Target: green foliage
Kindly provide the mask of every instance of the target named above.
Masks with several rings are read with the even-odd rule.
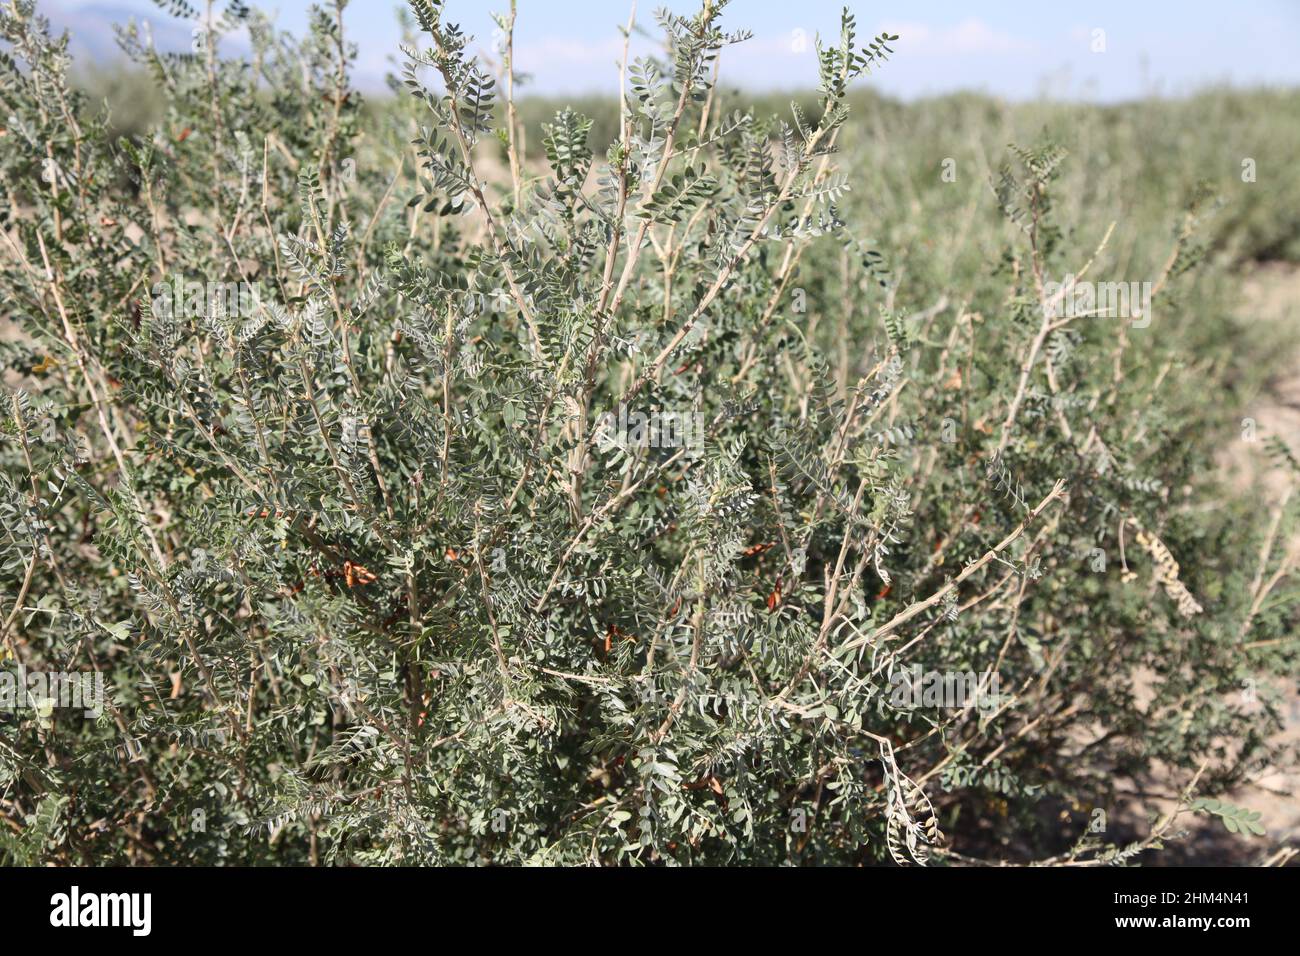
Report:
[[[663,11],[664,54],[629,64],[623,110],[548,110],[519,165],[498,161],[517,133],[505,92],[439,1],[417,0],[397,100],[361,106],[339,5],[318,11],[302,41],[276,33],[262,14],[231,3],[194,56],[161,56],[133,26],[120,39],[166,101],[148,130],[120,130],[68,82],[68,57],[26,0],[0,12],[5,139],[0,290],[18,334],[0,343],[8,378],[0,416],[0,626],[7,666],[104,674],[103,715],[48,704],[6,712],[0,736],[0,856],[29,863],[941,863],[996,858],[1126,862],[1157,843],[1078,842],[1079,829],[1043,827],[1063,807],[1106,806],[1163,772],[1222,794],[1276,757],[1277,700],[1240,701],[1241,681],[1294,674],[1297,596],[1269,539],[1269,516],[1226,494],[1209,462],[1237,430],[1242,384],[1264,369],[1260,349],[1226,317],[1235,259],[1286,232],[1273,218],[1249,238],[1185,169],[1130,203],[1125,165],[1089,143],[1135,131],[1049,129],[1043,146],[1012,150],[998,173],[950,143],[979,142],[999,156],[1010,125],[964,103],[936,103],[910,154],[896,147],[907,118],[884,104],[858,129],[848,84],[893,53],[893,35],[859,45],[847,10],[835,45],[818,45],[821,94],[768,111],[731,105],[712,79],[720,49],[748,35],[723,29],[717,0],[686,17]],[[1153,322],[1048,314],[1043,285],[1088,266],[1097,281],[1150,280]],[[898,699],[910,668],[976,676],[977,707]],[[221,53],[221,38],[246,26],[260,75]],[[958,185],[912,179],[957,152]],[[1207,800],[1198,807],[1253,833],[1255,817]],[[1109,200],[1133,208],[1108,247]],[[1295,527],[1295,506],[1278,514],[1279,537]]]
[[[1265,828],[1258,822],[1263,814],[1228,804],[1218,800],[1203,798],[1193,802],[1191,809],[1211,814],[1220,818],[1225,828],[1231,833],[1247,833],[1255,835],[1265,835]]]

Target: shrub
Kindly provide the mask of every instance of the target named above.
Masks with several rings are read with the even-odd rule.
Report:
[[[613,143],[595,153],[589,118],[564,108],[532,134],[546,158],[522,157],[508,48],[499,83],[435,0],[418,0],[399,102],[363,109],[338,6],[315,12],[307,39],[292,42],[238,2],[206,18],[192,55],[160,55],[133,26],[120,41],[166,96],[165,118],[147,135],[110,140],[105,116],[68,85],[68,57],[25,0],[0,13],[5,124],[2,297],[21,334],[2,345],[11,375],[0,455],[4,648],[27,673],[102,672],[107,690],[99,717],[27,697],[0,734],[4,857],[23,862],[726,863],[1026,860],[1127,862],[1175,832],[1175,812],[1131,838],[1095,827],[1130,783],[1172,778],[1183,810],[1240,816],[1220,796],[1270,759],[1275,701],[1242,702],[1241,682],[1288,671],[1295,602],[1277,546],[1296,519],[1201,507],[1223,493],[1208,462],[1233,425],[1226,358],[1220,270],[1196,285],[1215,197],[1192,191],[1160,248],[1133,223],[1077,230],[1061,211],[1057,180],[1072,158],[1053,142],[1011,149],[988,187],[970,185],[968,220],[889,221],[895,250],[909,249],[905,276],[868,232],[874,167],[841,168],[850,83],[893,55],[895,36],[861,39],[847,10],[835,38],[818,47],[818,106],[775,116],[721,106],[713,68],[721,49],[746,37],[720,25],[726,0],[707,0],[695,15],[659,14],[666,54],[628,63]],[[1144,314],[1104,318],[1073,308],[1077,280],[1148,282]],[[916,254],[955,229],[980,232],[974,260]],[[246,27],[252,56],[222,60],[219,39]],[[1186,351],[1193,334],[1207,339],[1199,364]]]

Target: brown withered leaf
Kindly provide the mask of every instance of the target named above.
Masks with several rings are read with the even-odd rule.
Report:
[[[782,597],[781,583],[778,581],[772,592],[767,596],[766,603],[769,612],[774,612],[781,603]]]
[[[350,587],[372,583],[377,580],[376,575],[363,566],[349,560],[344,563],[344,573],[346,584]]]

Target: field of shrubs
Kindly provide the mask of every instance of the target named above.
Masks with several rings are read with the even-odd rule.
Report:
[[[6,864],[1064,865],[1287,864],[1300,844],[1295,804],[1300,444],[1295,358],[1300,327],[1300,90],[1224,90],[1105,106],[954,95],[902,103],[872,93],[869,77],[907,54],[907,36],[868,36],[851,15],[820,25],[820,87],[790,100],[727,86],[727,47],[745,41],[744,5],[712,1],[639,17],[665,41],[660,56],[624,60],[622,102],[516,98],[508,44],[488,58],[456,26],[458,3],[411,0],[409,38],[386,96],[356,91],[344,3],[320,8],[306,37],[288,38],[243,3],[162,6],[201,25],[193,53],[160,54],[134,25],[119,34],[130,66],[110,75],[72,61],[29,0],[0,5],[0,856]],[[251,56],[227,54],[234,31],[248,34]]]

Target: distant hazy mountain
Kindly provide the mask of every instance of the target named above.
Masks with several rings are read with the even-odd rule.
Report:
[[[171,16],[163,10],[156,8],[143,12],[139,8],[111,3],[74,4],[61,0],[41,0],[37,6],[38,13],[48,18],[55,33],[67,30],[70,36],[70,49],[76,61],[89,59],[99,63],[110,63],[122,57],[113,25],[127,25],[133,18],[137,23],[148,21],[157,49],[166,52],[188,52],[191,48],[193,25]]]

